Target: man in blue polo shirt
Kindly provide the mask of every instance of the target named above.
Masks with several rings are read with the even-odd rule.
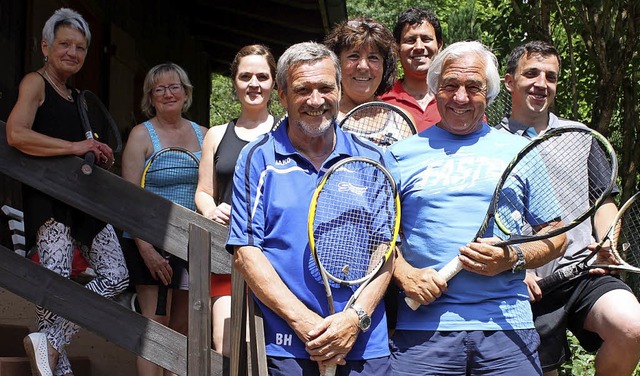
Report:
[[[234,253],[234,266],[246,280],[263,312],[269,371],[270,375],[318,375],[327,364],[338,363],[338,375],[387,375],[390,367],[386,322],[383,304],[378,304],[391,278],[392,262],[388,262],[380,274],[366,288],[353,306],[343,309],[353,290],[345,287],[333,289],[336,314],[330,316],[324,287],[320,279],[309,271],[314,265],[307,237],[307,216],[313,192],[327,169],[337,161],[349,156],[364,156],[383,162],[383,156],[376,147],[341,131],[336,122],[340,92],[340,64],[335,54],[320,44],[309,42],[292,45],[279,59],[276,77],[280,99],[289,115],[276,130],[249,144],[242,151],[235,170],[231,220],[227,248]]]

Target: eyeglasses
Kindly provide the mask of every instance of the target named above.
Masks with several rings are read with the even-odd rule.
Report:
[[[153,95],[158,97],[162,96],[166,94],[166,90],[168,89],[171,94],[174,95],[181,92],[183,88],[182,84],[170,84],[172,85],[165,86],[159,85],[152,89],[152,93]]]

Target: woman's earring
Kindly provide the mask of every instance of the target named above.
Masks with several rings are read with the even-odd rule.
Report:
[[[44,56],[44,61],[45,63],[48,62],[48,56]]]

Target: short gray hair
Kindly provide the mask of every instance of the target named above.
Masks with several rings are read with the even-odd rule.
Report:
[[[314,42],[302,42],[291,46],[282,54],[278,61],[277,67],[276,80],[279,89],[286,93],[288,88],[287,85],[287,76],[290,69],[297,67],[303,64],[310,64],[321,61],[326,58],[330,58],[333,63],[336,73],[336,83],[340,86],[341,76],[340,61],[333,51],[324,45]]]
[[[443,66],[450,60],[462,58],[471,54],[475,54],[484,60],[485,68],[485,76],[487,84],[487,106],[489,106],[500,91],[500,76],[498,70],[498,61],[495,55],[489,49],[481,43],[476,41],[465,41],[453,43],[438,54],[430,65],[427,76],[427,82],[429,89],[433,94],[437,94],[439,80],[442,73]]]
[[[87,46],[89,46],[91,41],[91,34],[88,23],[85,20],[80,14],[73,10],[68,8],[60,8],[54,12],[54,13],[46,22],[42,31],[42,39],[47,42],[48,46],[52,44],[54,39],[57,28],[61,26],[67,26],[77,30],[83,34],[87,41]]]

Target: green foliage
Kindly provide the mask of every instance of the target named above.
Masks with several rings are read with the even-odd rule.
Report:
[[[586,353],[581,347],[576,337],[567,332],[568,336],[570,350],[572,354],[571,360],[563,365],[559,372],[559,376],[591,376],[595,375],[594,362],[594,354]],[[640,364],[635,370],[632,376],[640,376]]]
[[[477,15],[475,5],[475,1],[471,0],[467,0],[467,2],[462,4],[460,8],[452,12],[449,16],[447,22],[443,27],[443,39],[449,44],[459,41],[480,40],[482,39],[482,32],[480,28],[480,24],[477,21]]]
[[[212,79],[212,90],[210,98],[210,126],[213,126],[226,123],[232,119],[238,117],[241,111],[240,103],[237,100],[230,77],[218,74],[213,74]]]
[[[209,127],[227,123],[231,120],[238,117],[241,112],[241,106],[236,96],[231,79],[227,76],[216,74],[212,74],[212,91],[210,97],[210,118]],[[279,118],[283,117],[286,112],[278,100],[277,92],[275,89],[272,93],[269,104],[269,110],[272,115]]]

